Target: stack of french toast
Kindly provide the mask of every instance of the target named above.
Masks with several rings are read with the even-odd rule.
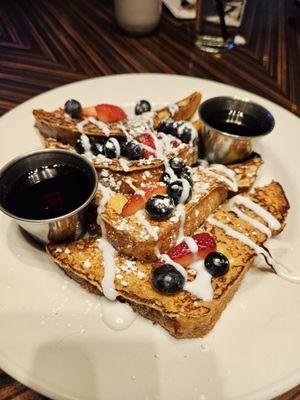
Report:
[[[89,237],[69,243],[64,243],[47,246],[47,252],[56,264],[88,291],[105,296],[110,300],[128,303],[135,312],[159,324],[177,338],[191,338],[204,336],[212,329],[224,309],[237,290],[245,274],[252,264],[257,254],[262,254],[273,271],[278,272],[278,267],[263,245],[269,237],[279,233],[284,227],[289,205],[281,185],[276,182],[251,190],[263,161],[259,154],[253,154],[248,160],[230,165],[210,164],[198,158],[202,151],[201,140],[201,122],[193,118],[201,100],[201,94],[196,92],[184,99],[153,112],[150,103],[143,99],[135,106],[135,116],[130,119],[121,107],[108,104],[101,104],[85,108],[76,100],[68,100],[64,107],[51,112],[40,110],[33,111],[37,127],[44,138],[46,147],[64,149],[81,154],[93,163],[98,173],[99,184],[93,207],[93,230]]]

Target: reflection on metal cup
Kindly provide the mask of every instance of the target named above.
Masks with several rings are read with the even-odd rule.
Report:
[[[263,107],[246,99],[241,99],[233,97],[214,97],[202,103],[199,108],[199,116],[203,123],[202,139],[204,147],[205,158],[210,162],[228,164],[239,161],[243,161],[248,158],[252,151],[252,147],[253,141],[268,134],[273,130],[275,123],[274,119],[271,113]]]
[[[0,210],[2,211],[21,226],[25,230],[38,241],[44,244],[76,240],[84,234],[86,230],[86,216],[91,202],[95,195],[98,185],[97,174],[92,164],[85,158],[69,151],[59,150],[40,150],[15,158],[3,167],[0,171]],[[53,178],[55,167],[61,165],[79,169],[87,184],[87,191],[84,200],[79,202],[77,207],[64,214],[49,218],[31,218],[17,214],[9,205],[7,199],[7,195],[13,188],[20,177],[27,176],[29,181],[34,176],[37,182],[42,181],[46,179]],[[42,171],[38,169],[42,167]]]

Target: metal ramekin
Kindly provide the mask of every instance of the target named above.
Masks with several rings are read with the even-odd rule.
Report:
[[[91,202],[96,192],[98,183],[97,174],[95,169],[89,161],[83,157],[69,151],[53,149],[41,150],[22,155],[14,159],[5,165],[0,171],[0,210],[15,221],[34,238],[43,244],[56,243],[75,240],[82,236],[86,230],[86,213]],[[52,219],[38,220],[27,219],[16,216],[6,209],[3,203],[4,199],[5,191],[8,191],[20,176],[39,167],[55,164],[64,164],[78,167],[82,169],[86,172],[86,176],[91,182],[91,191],[87,200],[77,208],[69,213]]]
[[[268,110],[258,104],[246,99],[242,99],[234,97],[229,97],[222,96],[211,98],[202,103],[199,108],[199,116],[203,124],[202,138],[204,147],[204,157],[210,162],[214,163],[229,164],[235,162],[247,160],[252,151],[252,145],[255,140],[268,134],[273,130],[275,123],[273,116]],[[249,136],[241,136],[218,130],[211,125],[208,121],[211,114],[217,110],[227,112],[231,111],[232,122],[238,123],[240,117],[244,113],[255,119],[259,124],[261,128],[257,135]]]

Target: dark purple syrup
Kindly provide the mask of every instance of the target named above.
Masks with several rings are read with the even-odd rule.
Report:
[[[27,219],[40,220],[59,217],[73,211],[84,203],[90,195],[92,190],[91,184],[81,169],[67,165],[55,165],[35,170],[21,176],[12,186],[7,194],[4,202],[7,210],[16,216]]]

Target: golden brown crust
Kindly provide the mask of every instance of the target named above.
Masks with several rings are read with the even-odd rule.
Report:
[[[78,130],[77,125],[80,121],[80,119],[76,119],[66,116],[63,109],[61,108],[51,112],[40,109],[33,110],[33,114],[36,122],[36,126],[44,138],[52,138],[64,144],[69,144],[73,147],[81,134]],[[177,102],[178,110],[173,117],[176,120],[188,120],[195,112],[201,100],[201,95],[199,92],[195,92],[186,98]],[[89,123],[82,128],[85,134],[91,136],[99,136],[103,137],[107,136],[106,132],[101,128],[91,123]],[[109,136],[119,137],[125,136],[123,129],[120,127],[120,123],[106,124],[109,132]],[[161,120],[171,117],[171,114],[167,107],[155,113],[153,119],[155,128]],[[125,120],[122,122],[125,128],[128,122]]]
[[[176,103],[178,107],[178,110],[173,116],[170,112],[169,108],[165,107],[159,111],[156,112],[157,117],[156,124],[166,119],[171,118],[176,121],[181,120],[189,120],[193,116],[199,105],[201,101],[201,94],[198,92],[194,92],[189,96]]]
[[[168,251],[176,242],[179,233],[180,225],[180,219],[175,224],[172,220],[156,222],[145,216],[146,221],[156,230],[158,239],[148,234],[143,226],[137,221],[135,216],[127,217],[123,217],[114,210],[106,209],[102,216],[105,223],[107,237],[117,250],[129,256],[135,257],[139,260],[154,261],[157,259],[157,250],[163,253]],[[228,196],[228,188],[221,182],[212,177],[208,176],[197,168],[193,168],[193,176],[194,182],[201,182],[209,185],[206,193],[195,193],[197,183],[193,190],[193,197],[185,206],[185,220],[184,229],[185,235],[190,235],[202,224],[209,214],[217,208]],[[261,157],[256,157],[244,163],[236,164],[232,167],[236,172],[236,178],[238,185],[242,185],[243,191],[248,183],[248,189],[252,186],[262,162]]]
[[[149,261],[153,261],[157,260],[157,250],[164,253],[174,246],[178,237],[181,224],[180,217],[177,222],[164,221],[156,222],[145,216],[146,221],[156,230],[158,236],[157,240],[149,235],[143,226],[137,221],[135,216],[125,218],[118,214],[113,209],[108,209],[101,215],[105,223],[106,235],[110,243],[120,252],[133,257],[139,260]],[[213,184],[208,194],[204,196],[196,202],[190,202],[185,205],[185,215],[184,232],[186,236],[190,235],[202,224],[209,214],[219,206],[227,197],[228,191],[224,185],[220,184]],[[125,224],[125,228],[129,229],[123,229]]]
[[[260,155],[253,153],[247,161],[231,164],[227,166],[231,169],[236,173],[237,181],[238,179],[239,192],[247,191],[253,184],[256,179],[258,171],[264,162]]]
[[[155,291],[151,285],[151,264],[139,262],[119,254],[115,258],[119,271],[114,283],[120,299],[127,301],[136,312],[158,323],[166,329],[177,338],[188,338],[204,336],[211,330],[240,284],[242,279],[254,260],[255,252],[243,243],[226,235],[223,230],[206,223],[198,231],[208,230],[215,238],[217,243],[217,250],[223,252],[231,261],[229,272],[225,276],[213,279],[214,297],[212,301],[204,301],[197,298],[186,291],[182,291],[175,295],[165,296]],[[102,254],[98,247],[96,238],[89,238],[68,244],[48,246],[47,251],[52,258],[64,271],[88,290],[101,294],[101,284],[104,272]],[[263,188],[258,188],[250,195],[251,199],[262,206],[281,222],[283,228],[289,205],[280,184],[273,182]],[[263,244],[267,238],[264,234],[245,221],[240,219],[223,205],[212,215],[217,219],[233,226],[235,230],[248,235],[253,241],[259,245]],[[246,210],[247,214],[261,221],[261,219],[250,210]],[[88,269],[84,268],[84,262],[88,258],[92,266]],[[69,252],[64,252],[67,247]],[[121,284],[126,280],[126,285]]]
[[[160,181],[162,174],[164,170],[163,161],[159,159],[147,159],[135,161],[124,159],[126,164],[126,171],[120,159],[112,160],[105,159],[102,161],[94,161],[93,163],[98,174],[99,182],[115,191],[127,194],[131,194],[134,190],[133,187],[139,189],[146,185],[149,186]],[[176,155],[183,159],[186,165],[192,165],[197,159],[197,147],[182,143],[179,151],[176,150],[173,154],[169,152],[169,158],[170,158]],[[45,147],[52,149],[61,149],[74,151],[73,146],[59,142],[53,138],[45,139]]]

